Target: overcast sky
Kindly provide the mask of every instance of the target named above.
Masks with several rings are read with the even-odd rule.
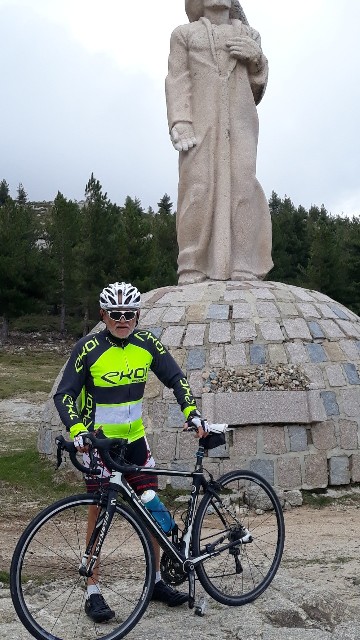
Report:
[[[122,205],[127,195],[140,198],[144,208],[155,205],[166,191],[175,204],[177,191],[177,153],[169,142],[164,87],[171,30],[187,21],[183,0],[7,0],[0,0],[0,121],[1,125],[0,176],[8,181],[12,195],[16,195],[17,184],[22,182],[31,200],[52,200],[59,189],[68,199],[83,199],[85,184],[93,171],[112,201]],[[275,191],[282,197],[286,194],[298,205],[323,204],[333,214],[360,214],[360,136],[359,132],[360,78],[360,0],[243,0],[242,4],[250,23],[261,33],[263,50],[269,61],[270,71],[268,89],[259,107],[260,135],[258,151],[258,177],[268,197]]]

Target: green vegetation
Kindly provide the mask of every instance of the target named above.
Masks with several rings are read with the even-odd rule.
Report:
[[[4,583],[4,584],[8,585],[10,581],[10,576],[9,572],[5,571],[0,571],[0,582]]]
[[[0,307],[2,311],[2,341],[6,341],[10,330],[19,327],[40,331],[54,330],[54,320],[60,334],[68,333],[77,337],[87,332],[98,320],[98,293],[110,281],[123,280],[132,282],[144,292],[158,287],[177,283],[176,268],[177,250],[175,218],[169,196],[165,195],[159,200],[157,212],[143,209],[139,200],[127,197],[123,206],[111,203],[98,180],[92,174],[85,188],[84,206],[67,199],[59,191],[53,203],[42,206],[29,203],[23,187],[19,185],[18,196],[14,201],[10,196],[8,185],[4,179],[0,184]]]
[[[4,399],[14,397],[22,396],[27,393],[44,392],[49,393],[56,377],[68,357],[52,351],[32,351],[25,349],[13,354],[0,351],[0,398]]]
[[[334,504],[339,504],[352,505],[360,503],[360,493],[355,492],[358,485],[352,485],[354,491],[348,494],[341,495],[337,496],[330,496],[326,494],[326,489],[324,492],[320,491],[302,491],[303,499],[303,504],[316,509],[320,509],[328,506]]]
[[[24,419],[24,423],[8,424],[0,421],[0,488],[2,495],[11,496],[11,505],[15,508],[17,515],[26,513],[32,502],[34,511],[63,496],[84,491],[83,482],[76,477],[55,470],[55,464],[39,456],[36,444],[37,436],[35,423],[27,423]],[[16,353],[0,352],[0,398],[22,397],[28,393],[42,392],[49,393],[56,377],[67,357],[51,350],[35,351],[25,349]],[[7,517],[13,512],[3,500],[0,506],[1,517]]]
[[[166,193],[159,201],[157,211],[143,208],[139,200],[128,196],[122,206],[112,203],[98,180],[92,174],[85,188],[85,199],[81,204],[69,200],[59,192],[52,203],[29,203],[23,186],[19,185],[17,199],[10,198],[7,180],[0,181],[0,306],[3,315],[2,339],[6,340],[9,330],[44,331],[55,330],[79,337],[98,321],[98,293],[110,281],[123,280],[132,282],[144,292],[160,287],[177,283],[177,253],[176,224],[172,201]],[[269,204],[272,221],[274,269],[267,275],[268,279],[316,290],[324,293],[358,313],[360,308],[360,217],[334,217],[323,207],[312,206],[308,211],[303,206],[295,207],[290,198],[281,198],[273,191]]]
[[[0,456],[0,484],[3,484],[5,491],[7,486],[13,491],[18,492],[21,497],[22,502],[34,500],[45,505],[52,501],[75,492],[84,492],[84,487],[82,482],[71,482],[67,481],[53,482],[56,478],[55,473],[54,464],[40,457],[36,449],[35,442],[25,450],[21,451],[16,451]]]

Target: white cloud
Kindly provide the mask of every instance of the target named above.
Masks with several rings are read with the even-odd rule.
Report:
[[[176,201],[177,156],[168,139],[164,90],[170,34],[174,27],[186,21],[183,0],[131,0],[0,0],[0,70],[3,86],[0,110],[4,126],[0,162],[0,179],[5,176],[14,190],[21,180],[32,198],[52,198],[59,187],[67,197],[81,198],[90,172],[94,171],[111,198],[120,202],[128,194],[139,197],[145,206],[154,205],[166,190]],[[360,163],[360,143],[357,123],[360,86],[357,79],[360,60],[358,29],[360,22],[360,3],[353,0],[242,0],[249,21],[261,32],[264,51],[269,59],[270,69],[269,86],[259,109],[260,135],[258,154],[258,176],[268,196],[273,189],[281,196],[287,194],[298,205],[324,204],[331,212],[359,210],[358,168]]]

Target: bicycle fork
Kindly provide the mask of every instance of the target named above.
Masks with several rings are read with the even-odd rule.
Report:
[[[79,568],[79,573],[81,576],[89,578],[93,575],[95,566],[99,558],[102,546],[112,521],[115,512],[117,501],[115,491],[113,497],[109,492],[108,501],[106,507],[101,507],[100,513],[98,514],[94,528],[92,532],[84,554],[83,554]]]

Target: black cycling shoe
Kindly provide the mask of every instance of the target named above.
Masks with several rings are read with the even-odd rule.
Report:
[[[85,613],[95,622],[99,623],[108,621],[115,616],[115,612],[110,609],[102,595],[100,593],[96,593],[89,596],[85,603]]]
[[[179,592],[174,589],[170,586],[165,583],[165,582],[161,580],[157,582],[156,581],[151,599],[151,600],[166,603],[170,607],[175,607],[183,604],[188,602],[188,594]]]

